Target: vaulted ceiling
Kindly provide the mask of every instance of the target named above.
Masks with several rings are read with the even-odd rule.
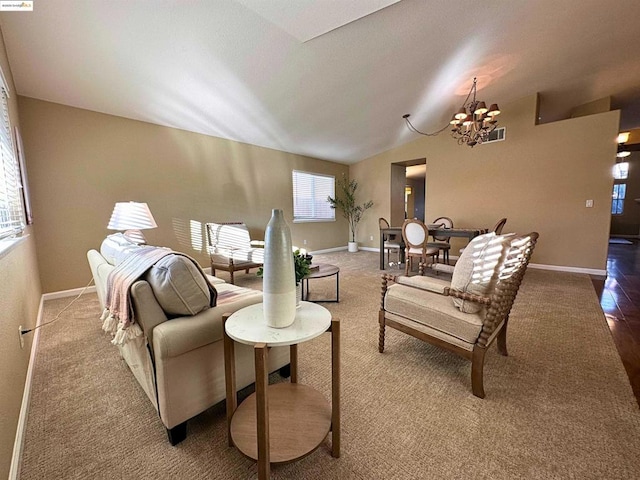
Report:
[[[416,139],[405,127],[401,116],[408,112],[418,129],[432,131],[441,128],[464,100],[474,76],[478,78],[479,98],[502,105],[539,91],[542,123],[567,118],[572,107],[611,95],[614,107],[622,110],[621,128],[640,127],[640,2],[636,0],[534,0],[433,1],[417,0],[153,0],[35,0],[33,12],[1,12],[0,23],[17,91],[20,95],[348,164]]]

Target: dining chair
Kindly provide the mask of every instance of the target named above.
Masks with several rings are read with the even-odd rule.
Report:
[[[400,263],[401,250],[402,246],[395,234],[390,235],[386,234],[383,234],[383,246],[387,253],[387,262],[391,267],[390,255],[391,249],[397,253],[397,264],[400,268],[401,261]],[[379,226],[380,230],[386,229],[390,227],[389,222],[385,218],[381,217],[379,219]]]
[[[435,260],[439,262],[439,256],[441,250],[443,254],[444,263],[449,264],[449,252],[451,247],[450,242],[450,237],[443,235],[434,235],[433,237],[434,241],[426,243],[430,247],[434,247],[438,248],[438,253]],[[453,228],[453,222],[451,218],[447,217],[438,217],[429,225],[430,227],[438,225],[440,229],[441,228]]]
[[[503,229],[503,228],[507,221],[507,218],[503,218],[499,220],[493,228],[493,232],[497,234],[495,235],[500,235]]]
[[[427,226],[417,218],[404,220],[402,230],[402,234],[405,245],[405,275],[408,275],[413,266],[413,258],[419,258],[419,274],[422,275],[424,267],[427,262],[427,257],[432,257],[432,264],[439,251],[438,247],[428,247],[427,242],[429,234]]]
[[[507,218],[502,218],[494,225],[493,229],[488,232],[493,232],[497,235],[501,235],[503,228],[507,221]],[[464,251],[464,247],[460,249],[460,255]]]

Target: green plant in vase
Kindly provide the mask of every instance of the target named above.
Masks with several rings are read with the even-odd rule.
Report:
[[[310,273],[311,260],[308,255],[304,254],[298,249],[293,252],[294,264],[295,282],[297,287],[299,285],[301,280]],[[258,277],[263,277],[263,267],[260,267],[256,273]]]
[[[373,201],[368,201],[361,204],[357,204],[356,197],[356,192],[358,188],[358,183],[354,180],[347,180],[346,175],[343,175],[342,179],[336,182],[341,194],[334,197],[329,196],[327,199],[331,208],[340,210],[349,223],[350,233],[349,252],[354,252],[358,251],[358,244],[356,240],[356,235],[357,227],[362,218],[364,212],[373,206]]]

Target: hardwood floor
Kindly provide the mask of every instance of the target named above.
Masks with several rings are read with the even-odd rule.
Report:
[[[640,406],[640,242],[634,241],[632,245],[624,244],[609,244],[607,267],[608,276],[606,280],[592,279],[593,283],[600,298],[600,302],[619,353],[628,375],[637,400]]]

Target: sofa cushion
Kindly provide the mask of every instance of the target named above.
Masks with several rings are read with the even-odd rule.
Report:
[[[497,280],[504,256],[506,243],[508,235],[497,235],[492,232],[474,238],[463,251],[455,265],[451,281],[451,288],[463,292],[479,295],[486,295],[489,290],[493,288]],[[477,313],[483,308],[480,304],[456,298],[453,298],[453,303],[464,313]]]
[[[154,295],[164,311],[170,315],[194,315],[210,307],[211,296],[207,282],[198,268],[190,259],[182,255],[171,254],[164,257],[151,268],[146,275],[146,281],[151,285]]]

